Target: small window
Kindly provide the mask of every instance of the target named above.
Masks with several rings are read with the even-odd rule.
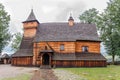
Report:
[[[47,46],[45,46],[45,50],[47,50]]]
[[[88,52],[88,46],[83,46],[82,48],[82,52]]]
[[[60,48],[61,51],[64,50],[64,44],[62,44],[61,43]]]

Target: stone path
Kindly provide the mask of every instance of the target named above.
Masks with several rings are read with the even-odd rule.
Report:
[[[31,79],[32,80],[58,80],[58,79],[54,74],[52,69],[41,69],[36,71]]]

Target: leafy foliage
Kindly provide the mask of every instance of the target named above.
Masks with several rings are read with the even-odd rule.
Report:
[[[87,10],[82,14],[79,16],[80,21],[86,23],[95,23],[97,19],[98,15],[98,13],[97,9],[93,8],[88,10]]]
[[[4,10],[4,6],[0,3],[0,53],[1,53],[4,47],[9,43],[11,36],[9,31],[9,27],[10,15],[8,15],[8,13]]]
[[[16,33],[13,38],[14,38],[11,45],[12,49],[12,50],[17,51],[19,49],[20,43],[22,39],[22,37],[21,33]]]
[[[87,23],[92,23],[96,24],[100,34],[100,36],[102,40],[103,41],[106,48],[108,54],[112,56],[113,62],[114,65],[114,59],[116,55],[120,56],[120,0],[109,0],[107,8],[104,11],[104,12],[100,14],[95,8],[91,9],[90,9],[86,11],[81,15],[80,15],[79,19],[84,22]]]
[[[120,0],[110,0],[110,2],[108,2],[108,7],[105,9],[104,13],[101,14],[102,18],[101,19],[101,23],[103,24],[98,24],[102,26],[99,26],[99,27],[101,34],[101,39],[103,40],[106,47],[107,52],[110,56],[111,54],[113,59],[113,65],[114,63],[114,59],[116,55],[120,56],[120,25],[119,27],[120,23],[120,15],[119,17],[120,11]]]

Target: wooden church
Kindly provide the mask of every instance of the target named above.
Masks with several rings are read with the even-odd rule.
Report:
[[[44,67],[42,66],[57,67],[105,67],[106,65],[106,61],[105,57],[100,54],[100,45],[101,41],[98,36],[97,32],[96,27],[94,24],[80,23],[78,23],[74,22],[74,20],[72,16],[69,17],[68,22],[58,22],[44,23],[40,23],[36,18],[32,9],[31,12],[26,21],[23,22],[24,33],[23,36],[21,43],[20,48],[17,52],[12,55],[12,59],[11,64],[15,66],[37,66]]]

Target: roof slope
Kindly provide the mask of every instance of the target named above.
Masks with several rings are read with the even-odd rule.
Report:
[[[12,55],[12,57],[22,57],[29,56],[33,56],[32,52],[33,54],[33,38],[25,38],[23,37],[20,47],[20,48],[17,52]]]
[[[4,54],[0,57],[3,58],[9,58],[11,57],[7,54]]]
[[[38,26],[37,33],[35,37],[34,42],[45,41],[69,41],[84,40],[99,41],[101,40],[98,38],[97,29],[96,31],[96,26],[93,24],[79,23],[75,23],[74,26],[70,27],[67,22],[65,23],[43,23]]]
[[[31,12],[26,20],[27,21],[25,21],[22,23],[33,21],[37,21],[39,23],[37,20],[33,11],[33,9],[31,9]]]
[[[98,60],[105,61],[107,60],[105,58],[102,54],[98,53],[85,53],[81,52],[83,53],[69,53],[67,54],[57,53],[53,55],[53,60],[92,60],[92,61],[96,60],[100,61]]]

